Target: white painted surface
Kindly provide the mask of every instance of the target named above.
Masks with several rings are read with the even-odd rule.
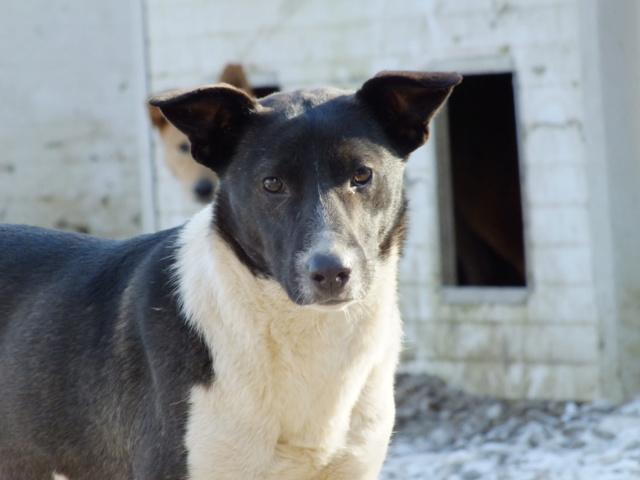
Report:
[[[112,237],[125,237],[141,232],[141,180],[139,174],[140,159],[144,152],[142,115],[145,92],[141,44],[142,28],[138,3],[121,0],[89,4],[65,0],[53,3],[34,0],[7,3],[0,19],[0,28],[5,39],[0,45],[0,89],[3,93],[3,106],[0,112],[0,221],[32,224],[81,231]]]

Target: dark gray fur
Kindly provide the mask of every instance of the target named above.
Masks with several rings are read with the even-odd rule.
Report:
[[[0,479],[15,480],[50,480],[54,469],[76,480],[119,479],[185,479],[185,453],[182,446],[187,409],[186,399],[190,385],[212,382],[211,358],[201,339],[189,329],[178,311],[170,271],[177,229],[123,241],[113,241],[31,227],[3,225],[0,229],[0,363]]]

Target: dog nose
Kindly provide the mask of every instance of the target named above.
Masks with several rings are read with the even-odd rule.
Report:
[[[213,192],[213,184],[209,179],[203,178],[196,182],[193,188],[194,192],[198,199],[208,200],[211,196]]]
[[[350,277],[351,272],[351,268],[347,266],[337,257],[332,255],[317,254],[312,256],[308,263],[309,277],[318,291],[326,295],[337,295],[343,290]]]

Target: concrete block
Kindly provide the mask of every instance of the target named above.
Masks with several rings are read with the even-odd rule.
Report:
[[[546,87],[555,88],[562,86],[569,89],[577,89],[582,81],[582,67],[579,55],[575,55],[578,45],[577,40],[564,43],[557,42],[552,48],[541,48],[537,46],[530,46],[522,45],[512,52],[517,74],[517,85],[527,91],[532,88],[542,88]]]
[[[398,277],[401,286],[418,284],[425,285],[425,287],[432,288],[432,284],[439,283],[440,260],[437,249],[436,244],[411,244],[411,246],[407,245],[400,261]]]
[[[530,166],[539,165],[544,166],[570,163],[583,165],[584,159],[585,140],[583,134],[581,122],[569,122],[564,125],[540,125],[526,130],[526,134],[521,135],[521,142],[525,165]]]
[[[488,395],[506,398],[524,398],[526,393],[527,377],[527,366],[520,363],[484,362],[465,362],[439,360],[433,361],[416,362],[408,367],[415,369],[420,368],[429,373],[444,379],[453,386],[473,394]]]
[[[570,205],[566,206],[560,205],[540,205],[528,212],[528,226],[527,230],[529,240],[533,245],[542,246],[563,245],[567,246],[576,245],[588,246],[590,242],[589,212],[586,205]]]
[[[593,275],[591,251],[589,247],[576,245],[564,246],[553,246],[547,247],[534,245],[530,250],[531,267],[536,285],[581,285],[590,286],[593,282]]]
[[[417,327],[423,341],[421,347],[425,349],[425,355],[428,360],[446,359],[458,361],[477,362],[511,362],[521,359],[524,328],[520,325],[509,325],[495,322],[479,323],[444,322],[430,322],[421,324]]]
[[[543,325],[527,325],[522,327],[522,359],[529,364],[558,364],[581,365],[595,365],[599,358],[598,331],[595,325],[556,325],[547,324]]]
[[[525,372],[526,386],[523,397],[528,398],[559,400],[579,400],[587,401],[601,396],[603,392],[599,392],[599,369],[596,364],[588,365],[552,365],[539,364],[535,365],[528,365]]]
[[[437,310],[435,315],[440,321],[475,322],[483,323],[492,321],[516,324],[526,322],[528,313],[526,309],[526,304],[522,303],[508,303],[499,301],[501,289],[486,289],[478,288],[474,293],[478,293],[476,302],[452,303],[446,303],[442,301],[441,291],[438,295],[439,302],[436,304]],[[492,297],[492,302],[484,301],[482,294],[482,290],[491,290],[487,293]],[[506,296],[509,297],[511,289],[507,289]]]
[[[582,129],[582,91],[574,86],[559,84],[549,84],[528,88],[526,95],[518,96],[518,104],[520,108],[521,120],[524,126],[526,135],[539,128],[550,128],[567,129],[575,125],[578,129]]]
[[[543,323],[557,324],[563,323],[596,325],[598,318],[598,308],[596,304],[596,293],[593,285],[537,284],[527,305],[528,315],[529,320],[538,324]]]
[[[421,248],[425,245],[430,245],[434,247],[433,254],[439,257],[439,252],[435,250],[438,240],[438,213],[433,205],[421,205],[416,202],[412,202],[410,208],[408,215],[408,227],[406,241],[407,248],[415,246]]]
[[[426,284],[403,284],[399,293],[399,302],[403,321],[410,322],[423,322],[433,318],[436,305],[436,300],[433,294],[433,286]]]
[[[525,179],[526,187],[525,192],[527,205],[533,209],[540,206],[573,205],[586,205],[588,200],[588,187],[586,170],[584,165],[575,163],[563,164],[531,164],[526,166]]]
[[[585,401],[595,398],[599,395],[598,378],[598,367],[591,365],[578,366],[566,365],[531,365],[523,363],[465,362],[443,361],[427,361],[408,365],[408,370],[422,368],[429,373],[446,379],[449,383],[470,393],[518,399],[579,400]]]

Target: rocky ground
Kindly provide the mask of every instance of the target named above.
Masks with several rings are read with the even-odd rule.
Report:
[[[621,406],[614,406],[605,402],[582,403],[538,401],[507,401],[465,394],[434,377],[402,375],[398,379],[396,396],[398,405],[396,433],[379,480],[625,480],[640,479],[640,398]]]

